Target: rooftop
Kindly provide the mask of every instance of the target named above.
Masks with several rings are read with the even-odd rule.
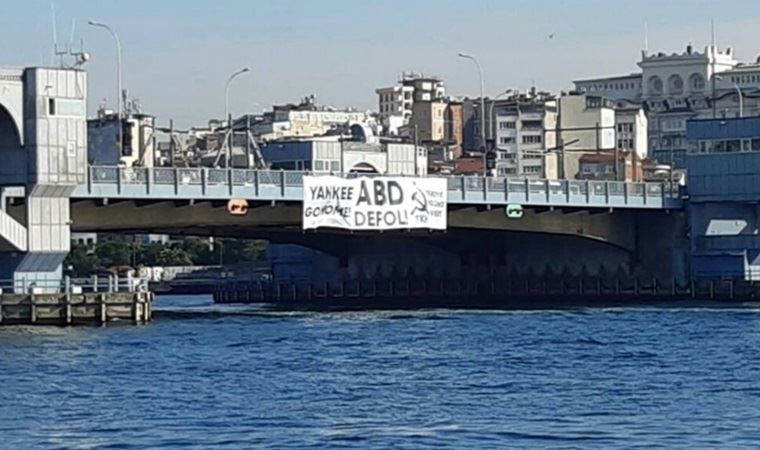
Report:
[[[626,75],[618,75],[607,77],[600,77],[575,80],[574,83],[586,83],[593,82],[610,81],[621,80],[642,79],[642,73],[631,73]]]

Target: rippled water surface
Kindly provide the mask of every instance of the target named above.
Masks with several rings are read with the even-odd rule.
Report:
[[[657,306],[632,308],[486,312],[446,311],[318,313],[263,312],[250,308],[215,307],[203,298],[166,298],[158,300],[156,321],[146,326],[110,326],[106,328],[40,328],[18,327],[0,329],[0,448],[16,449],[165,448],[232,449],[259,447],[279,448],[760,448],[760,310],[747,306],[718,308]]]

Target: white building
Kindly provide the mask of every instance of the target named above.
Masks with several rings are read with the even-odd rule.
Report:
[[[331,141],[318,139],[271,142],[261,149],[265,159],[272,169],[308,171],[319,174],[328,174],[369,173],[391,175],[427,176],[427,156],[422,146],[415,152],[414,144],[396,143],[370,143],[347,141]]]
[[[556,129],[556,101],[536,102],[517,103],[513,105],[497,107],[495,114],[495,130],[494,135],[496,155],[495,174],[499,176],[523,176],[529,178],[539,178],[550,177],[546,169],[546,158],[548,150],[553,149],[556,145],[555,133],[551,132]]]
[[[252,131],[254,135],[265,141],[280,139],[316,137],[323,135],[333,128],[356,123],[369,126],[375,127],[374,120],[369,113],[357,111],[353,109],[336,109],[331,107],[315,105],[313,96],[305,98],[299,105],[292,105],[274,106],[273,111],[265,114],[265,119],[261,122],[252,125]]]
[[[628,74],[630,75],[608,77],[608,78],[589,79],[576,81],[574,83],[577,91],[619,100],[626,100],[640,102],[642,98],[642,74]]]
[[[622,101],[616,103],[615,107],[616,137],[616,148],[621,151],[626,152],[635,152],[637,160],[642,161],[648,157],[648,119],[643,107],[639,104]]]
[[[575,86],[579,92],[598,94],[617,100],[624,100],[642,104],[647,112],[648,124],[649,154],[658,161],[682,167],[686,150],[686,122],[693,118],[730,117],[739,115],[739,97],[736,87],[742,92],[745,114],[757,113],[760,106],[760,95],[753,95],[760,87],[760,64],[742,65],[735,60],[732,49],[721,50],[716,46],[708,46],[700,53],[689,44],[684,53],[649,53],[644,51],[638,64],[642,72],[622,77],[600,78],[576,81]]]
[[[416,73],[404,73],[400,76],[397,85],[375,89],[378,97],[379,118],[385,134],[391,136],[398,135],[401,127],[408,125],[412,116],[415,102],[431,102],[443,99],[445,95],[445,87],[443,81],[439,78]]]
[[[119,120],[115,113],[110,113],[100,110],[97,118],[88,120],[87,124],[88,140],[88,161],[95,165],[116,165],[150,167],[154,166],[155,158],[155,117],[144,114],[129,114],[122,118],[122,132],[123,144],[120,149],[119,140]]]

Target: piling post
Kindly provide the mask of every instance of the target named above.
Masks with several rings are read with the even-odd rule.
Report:
[[[100,323],[104,326],[107,322],[107,294],[104,293],[99,295],[99,315]]]
[[[656,277],[653,277],[652,291],[654,296],[656,297],[658,293],[658,282]]]
[[[134,296],[133,298],[132,307],[133,321],[136,325],[140,323],[141,312],[142,298],[141,296]]]
[[[71,287],[70,277],[66,275],[65,280],[65,293],[64,297],[65,305],[65,318],[66,324],[72,324],[71,292],[72,292]]]
[[[31,323],[36,323],[37,317],[36,302],[35,295],[32,290],[30,294],[30,319]]]

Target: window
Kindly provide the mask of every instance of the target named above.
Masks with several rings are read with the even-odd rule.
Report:
[[[506,121],[502,122],[499,122],[499,129],[502,130],[515,129],[516,125],[516,122],[512,121]]]
[[[523,136],[522,139],[522,143],[525,144],[538,144],[542,143],[542,136],[536,135],[529,135],[527,136]]]
[[[499,140],[499,144],[509,144],[513,142],[513,139],[510,137],[500,137]]]
[[[338,161],[330,161],[330,171],[335,172],[341,171],[340,170],[340,162]]]
[[[726,142],[726,151],[729,152],[737,152],[741,151],[741,141],[739,140],[730,140]]]
[[[323,161],[319,160],[318,160],[314,162],[314,169],[317,171],[323,171],[325,166]]]
[[[678,75],[672,75],[668,80],[668,88],[669,94],[679,94],[683,93],[684,87],[683,83],[683,79]]]
[[[48,101],[48,115],[53,116],[56,114],[56,106],[55,99],[51,98]]]
[[[705,87],[705,79],[699,74],[695,73],[690,76],[690,87],[692,92],[702,92]]]
[[[663,83],[661,79],[657,76],[651,76],[648,81],[648,86],[650,94],[655,95],[659,95],[663,93]]]

